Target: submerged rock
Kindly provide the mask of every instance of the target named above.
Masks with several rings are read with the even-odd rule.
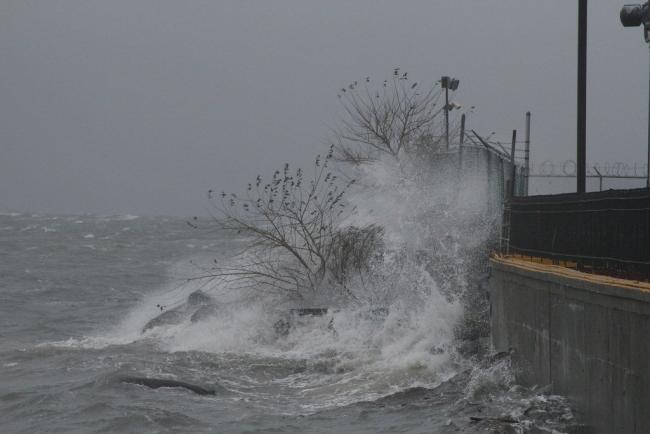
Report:
[[[273,324],[273,328],[277,335],[283,337],[287,336],[298,320],[302,317],[323,317],[331,311],[327,308],[292,308]],[[328,324],[328,329],[334,331],[333,322],[333,317]]]
[[[291,330],[304,318],[311,317],[323,317],[338,311],[336,309],[324,308],[293,308],[282,314],[280,318],[273,325],[276,335],[283,337],[287,336]],[[388,307],[376,307],[361,313],[363,318],[380,322],[385,320],[389,313]],[[331,316],[327,325],[327,329],[332,333],[337,334],[334,324],[334,317]]]
[[[298,308],[294,309],[290,309],[290,313],[293,315],[302,316],[319,316],[317,317],[323,316],[328,313],[328,308]]]
[[[287,336],[294,325],[298,317],[322,317],[328,313],[328,308],[295,308],[293,309],[289,309],[289,312],[284,314],[281,318],[274,323],[273,328],[277,335],[283,337]]]
[[[154,389],[163,388],[183,388],[200,395],[215,395],[217,390],[209,389],[196,385],[180,381],[166,379],[130,376],[119,377],[119,381],[123,383],[134,384],[140,385]]]
[[[275,322],[273,326],[275,333],[279,336],[286,337],[289,333],[291,328],[291,324],[288,319],[284,318],[282,318]]]

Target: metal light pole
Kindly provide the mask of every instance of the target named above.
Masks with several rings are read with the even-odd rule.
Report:
[[[525,135],[525,151],[524,155],[525,163],[525,176],[524,195],[528,197],[529,188],[530,166],[530,134],[531,116],[531,112],[526,112]]]
[[[459,80],[448,76],[442,76],[441,79],[441,86],[445,91],[445,104],[444,108],[445,118],[445,139],[446,149],[449,150],[449,112],[450,108],[449,103],[449,90],[456,90],[459,84]]]
[[[587,70],[587,0],[579,0],[578,23],[578,58],[577,99],[577,193],[583,193],[586,191],[586,92]]]
[[[443,76],[441,79],[441,84],[445,91],[445,104],[444,108],[445,122],[445,141],[446,149],[449,150],[449,82],[450,80],[448,76]]]
[[[620,18],[621,22],[624,27],[637,27],[643,24],[644,30],[644,38],[646,43],[650,44],[650,1],[642,5],[641,4],[629,5],[623,6],[620,13]],[[648,118],[648,145],[646,169],[647,167],[646,187],[650,189],[650,75],[649,78],[649,95]]]
[[[512,134],[511,155],[511,181],[510,186],[509,197],[511,198],[515,196],[516,188],[516,162],[515,158],[516,148],[516,139],[517,131],[513,130]]]
[[[465,133],[466,119],[466,115],[464,112],[461,116],[460,138],[459,139],[458,162],[458,173],[462,175],[463,167],[463,161],[464,143]]]

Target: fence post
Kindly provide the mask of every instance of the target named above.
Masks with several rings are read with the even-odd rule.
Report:
[[[603,183],[602,185],[603,177],[602,175],[596,166],[593,167],[593,168],[598,175],[599,177],[599,191],[602,191],[602,189]]]

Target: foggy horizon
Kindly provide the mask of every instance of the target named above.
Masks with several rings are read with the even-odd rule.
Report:
[[[325,151],[329,130],[337,124],[342,109],[336,97],[338,88],[370,75],[377,82],[389,77],[395,66],[407,71],[413,80],[430,85],[446,74],[460,79],[460,86],[453,98],[465,108],[477,107],[468,117],[468,128],[507,141],[513,128],[523,135],[525,111],[532,112],[531,162],[575,160],[577,4],[556,1],[540,2],[509,0],[477,3],[468,1],[404,2],[374,1],[311,3],[294,0],[269,3],[232,1],[206,2],[139,1],[85,2],[63,0],[55,2],[7,1],[0,4],[0,53],[5,62],[0,70],[0,150],[0,211],[192,216],[205,213],[207,189],[239,192],[258,174],[269,175],[287,161],[293,166],[309,166],[314,156]],[[648,55],[641,29],[624,29],[619,22],[620,2],[590,1],[589,7],[587,162],[646,163]]]

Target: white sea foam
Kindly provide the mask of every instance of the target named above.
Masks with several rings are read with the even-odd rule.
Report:
[[[126,214],[126,215],[115,216],[113,220],[128,221],[134,220],[140,218],[139,216],[135,215]]]
[[[458,295],[464,288],[463,264],[458,252],[464,240],[485,237],[484,228],[464,216],[481,214],[479,210],[459,200],[455,194],[458,184],[440,181],[433,186],[403,175],[409,171],[391,161],[382,161],[361,170],[360,188],[350,193],[350,199],[357,211],[346,220],[347,225],[379,225],[384,228],[388,249],[377,271],[383,278],[363,287],[353,288],[358,294],[373,292],[373,296],[365,298],[366,304],[338,307],[322,317],[304,317],[294,323],[287,336],[278,336],[273,325],[291,306],[280,297],[262,293],[252,298],[250,292],[229,291],[222,281],[194,281],[181,285],[172,284],[144,297],[115,327],[95,337],[59,342],[58,345],[95,348],[130,343],[143,339],[154,339],[166,352],[199,351],[218,354],[231,353],[323,362],[327,375],[296,375],[284,380],[287,387],[305,387],[305,394],[319,395],[319,399],[305,400],[305,406],[340,405],[364,399],[372,399],[410,387],[436,385],[454,372],[454,330],[462,314]],[[143,334],[146,323],[161,314],[160,305],[167,311],[183,304],[189,295],[199,288],[217,300],[217,315],[192,323],[188,318],[180,323],[152,328]],[[184,261],[169,272],[174,277],[187,277],[201,273]],[[427,262],[445,260],[445,266],[454,270],[453,279],[441,274],[438,266]],[[428,254],[426,261],[418,259]]]
[[[130,221],[135,220],[140,218],[140,216],[134,215],[127,214],[123,215],[111,215],[103,216],[98,219],[100,221]]]

